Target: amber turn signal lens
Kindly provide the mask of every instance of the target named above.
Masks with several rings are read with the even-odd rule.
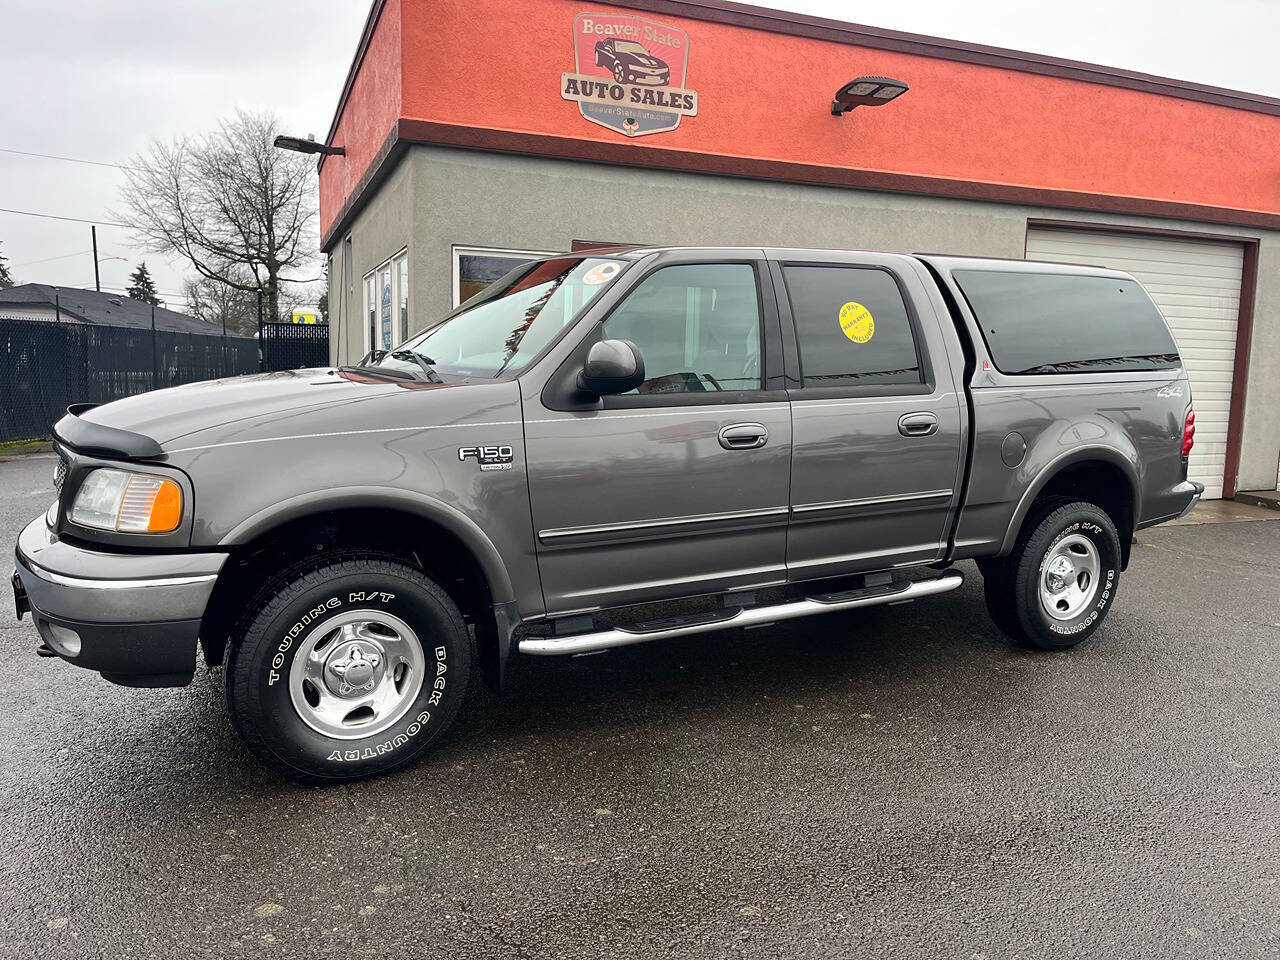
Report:
[[[181,491],[177,484],[169,480],[164,480],[156,494],[151,509],[147,527],[149,532],[169,532],[177,528],[181,519],[182,508]]]

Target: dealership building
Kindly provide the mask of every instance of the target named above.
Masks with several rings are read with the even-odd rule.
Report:
[[[637,0],[624,4],[562,0],[374,0],[342,93],[319,167],[322,245],[329,262],[333,361],[354,362],[371,348],[393,347],[526,258],[611,243],[817,247],[899,252],[942,252],[1102,264],[1129,271],[1144,283],[1173,328],[1192,381],[1198,427],[1190,474],[1216,496],[1277,487],[1280,431],[1280,100],[1038,55],[831,21],[717,0]],[[857,78],[879,78],[858,89],[884,100],[835,116],[834,95]]]

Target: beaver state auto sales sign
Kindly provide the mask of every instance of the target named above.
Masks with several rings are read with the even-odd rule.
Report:
[[[698,93],[686,88],[690,40],[683,30],[639,17],[613,13],[586,13],[576,16],[573,25],[575,61],[575,72],[562,74],[561,91],[563,99],[578,102],[582,117],[630,137],[676,130],[682,117],[698,115]]]

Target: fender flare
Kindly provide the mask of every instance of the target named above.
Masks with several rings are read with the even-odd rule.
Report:
[[[240,522],[219,541],[220,547],[235,547],[249,542],[281,524],[317,513],[331,510],[380,508],[403,511],[436,523],[454,535],[473,554],[485,577],[493,604],[514,603],[515,597],[509,574],[496,547],[479,526],[464,513],[436,498],[400,489],[375,486],[350,486],[306,493],[271,505]]]
[[[1033,502],[1050,481],[1064,469],[1080,462],[1094,460],[1103,461],[1120,469],[1128,481],[1133,505],[1132,511],[1135,524],[1140,514],[1140,486],[1136,467],[1133,460],[1125,456],[1123,451],[1111,446],[1093,445],[1069,450],[1042,467],[1033,481],[1024,492],[1008,525],[997,556],[1004,557],[1010,553]]]

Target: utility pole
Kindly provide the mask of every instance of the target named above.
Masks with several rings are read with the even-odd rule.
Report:
[[[94,264],[95,282],[95,290],[100,293],[101,292],[99,270],[98,251],[96,235],[96,225],[91,225],[92,248]]]

